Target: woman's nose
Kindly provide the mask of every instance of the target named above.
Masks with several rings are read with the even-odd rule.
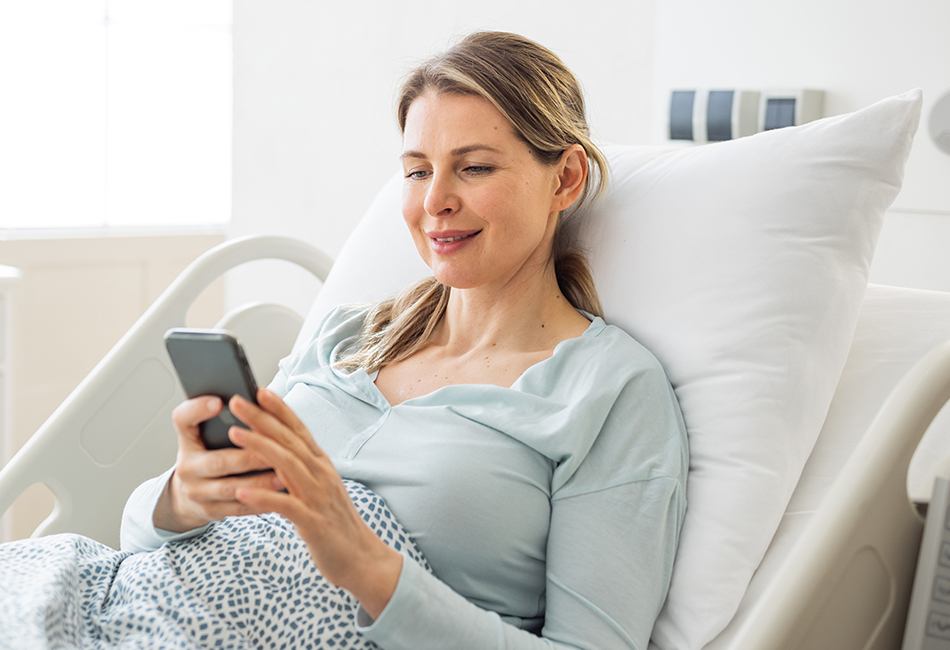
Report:
[[[427,214],[431,216],[445,216],[458,210],[459,204],[459,199],[451,179],[443,174],[434,174],[431,178],[426,191],[423,206]]]

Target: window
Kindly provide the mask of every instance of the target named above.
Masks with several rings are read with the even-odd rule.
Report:
[[[0,3],[0,232],[23,228],[85,228],[219,224],[229,220],[231,173],[232,42],[231,0],[10,0]]]

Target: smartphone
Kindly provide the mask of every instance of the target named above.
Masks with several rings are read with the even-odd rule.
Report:
[[[234,425],[250,428],[230,412],[227,404],[235,393],[256,405],[257,386],[241,345],[229,331],[220,329],[172,328],[164,335],[166,347],[186,396],[192,398],[203,395],[214,395],[222,398],[223,408],[218,415],[199,424],[199,429],[202,440],[207,449],[218,449],[235,446],[228,436],[228,429]]]

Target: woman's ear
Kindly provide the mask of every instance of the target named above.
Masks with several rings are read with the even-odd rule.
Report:
[[[588,172],[588,159],[585,149],[579,144],[575,143],[571,145],[562,152],[560,160],[557,165],[557,177],[558,185],[553,196],[552,210],[558,212],[562,211],[570,207],[577,200],[584,188]]]

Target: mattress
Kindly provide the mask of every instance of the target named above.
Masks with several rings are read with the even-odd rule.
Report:
[[[841,469],[891,391],[904,374],[931,348],[950,338],[950,293],[870,284],[866,292],[850,353],[817,443],[808,460],[779,527],[730,624],[707,648],[717,650],[729,647],[773,576],[777,573]],[[950,450],[950,409],[944,407],[926,433],[913,457],[908,475],[908,494],[916,503],[929,500],[935,466]]]

